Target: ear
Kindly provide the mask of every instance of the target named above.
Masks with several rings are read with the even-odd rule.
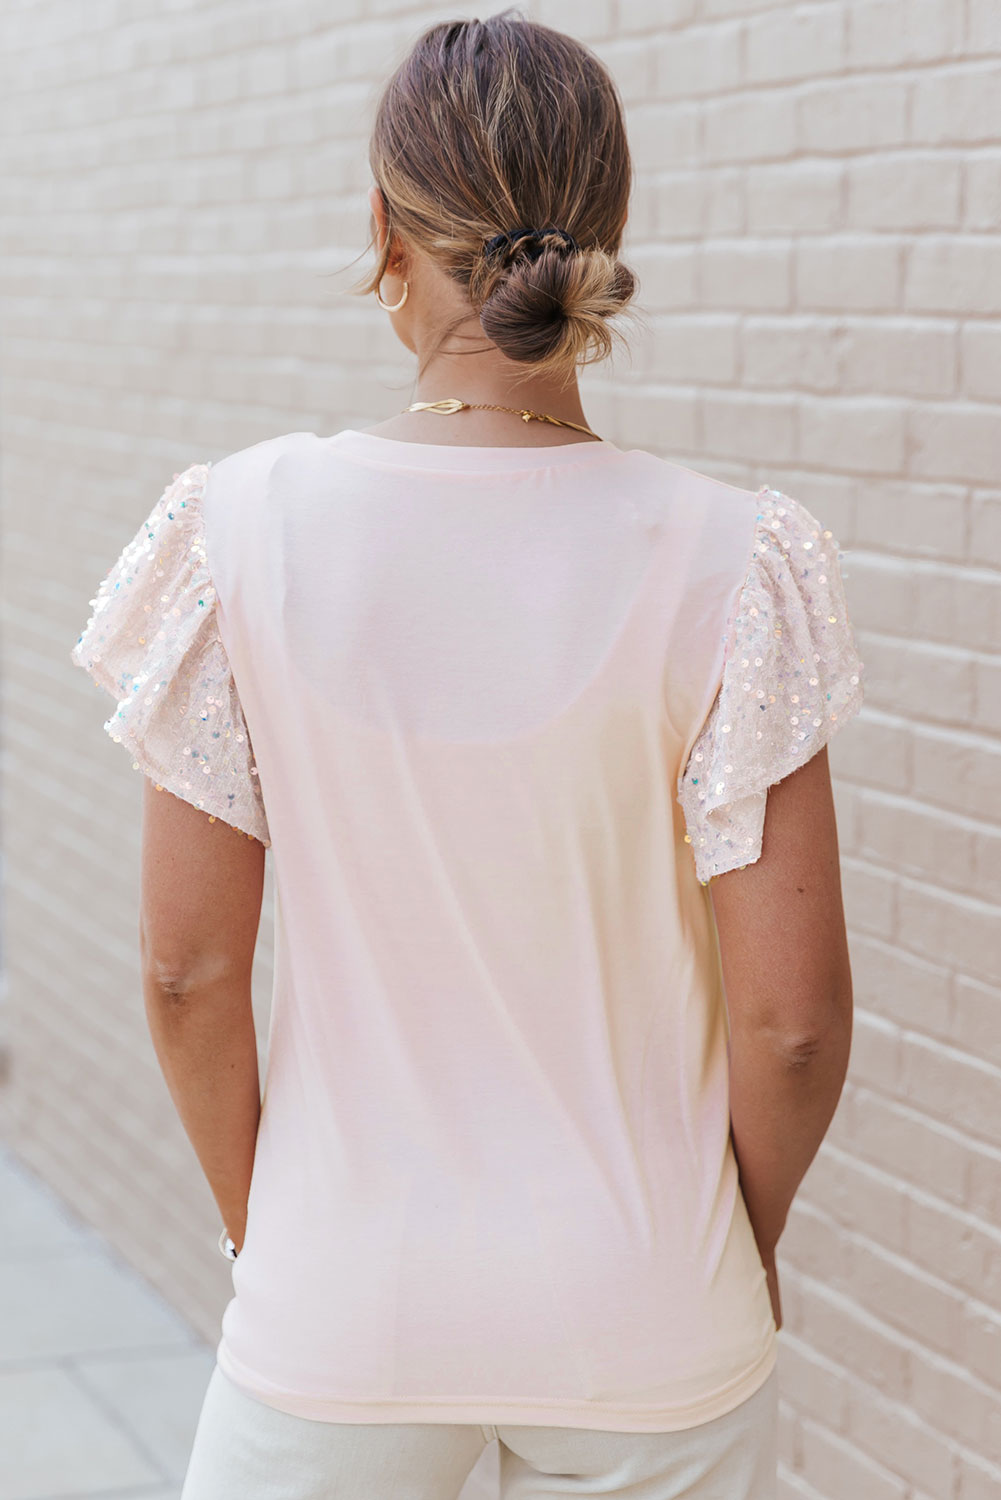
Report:
[[[368,191],[368,200],[374,222],[374,234],[376,241],[376,253],[381,254],[385,240],[387,221],[385,206],[381,191],[377,185],[373,184]]]

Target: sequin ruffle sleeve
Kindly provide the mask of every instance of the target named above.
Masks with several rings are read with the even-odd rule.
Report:
[[[215,616],[216,594],[207,563],[200,502],[211,465],[197,462],[175,476],[89,601],[94,611],[71,652],[71,658],[116,700],[116,708],[103,726],[110,736],[132,753],[134,767],[178,797],[269,845],[269,831],[251,741]]]
[[[761,851],[768,788],[821,750],[840,726],[857,712],[863,701],[863,671],[847,610],[837,541],[800,502],[766,485],[757,494],[759,506],[751,561],[728,627],[721,686],[678,783],[678,793],[700,882],[758,860]]]

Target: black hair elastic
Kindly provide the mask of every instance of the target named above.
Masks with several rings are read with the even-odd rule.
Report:
[[[484,254],[489,257],[501,251],[517,249],[524,250],[529,260],[534,261],[541,255],[546,247],[543,242],[544,236],[557,235],[569,250],[578,250],[582,248],[574,236],[567,231],[553,227],[540,229],[522,227],[498,233],[484,242]]]

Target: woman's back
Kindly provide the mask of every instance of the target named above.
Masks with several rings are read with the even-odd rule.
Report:
[[[529,1421],[635,1431],[690,1427],[732,1409],[761,1385],[776,1360],[775,1329],[764,1272],[741,1194],[729,1133],[726,1012],[707,877],[752,858],[762,788],[816,749],[861,698],[849,627],[828,618],[841,597],[835,545],[795,500],[729,486],[641,451],[586,441],[548,449],[451,447],[403,442],[349,429],[329,438],[294,432],[181,474],[150,527],[182,573],[198,555],[215,587],[215,623],[231,676],[225,691],[202,676],[209,706],[237,694],[249,737],[245,762],[219,763],[211,708],[199,743],[179,748],[203,763],[206,804],[272,845],[277,903],[276,967],[268,1062],[246,1228],[217,1357],[224,1371],[253,1395],[296,1415],[342,1421]],[[727,653],[752,600],[773,602],[755,661]],[[722,685],[745,698],[728,726],[709,713]],[[172,565],[130,576],[136,608]],[[816,661],[788,683],[781,663],[816,646]],[[178,672],[166,692],[190,696],[190,673]]]

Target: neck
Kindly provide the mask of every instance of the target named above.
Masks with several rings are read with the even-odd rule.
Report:
[[[480,352],[439,354],[418,377],[406,405],[455,397],[476,406],[499,406],[505,410],[465,410],[451,416],[432,412],[416,412],[398,416],[399,422],[441,429],[446,423],[461,426],[465,441],[488,443],[495,434],[499,443],[526,445],[552,442],[557,435],[579,441],[585,435],[572,428],[560,428],[549,422],[520,420],[516,412],[523,409],[590,428],[581,403],[577,380],[562,385],[551,379],[541,379],[492,348]]]

